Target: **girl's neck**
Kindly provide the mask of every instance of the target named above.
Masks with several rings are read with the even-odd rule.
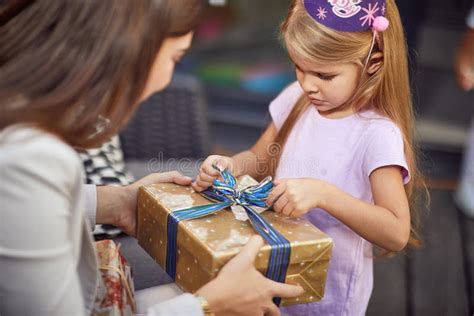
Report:
[[[354,108],[349,106],[342,106],[329,111],[319,111],[316,107],[315,110],[323,117],[329,119],[339,119],[347,117],[352,115],[356,112]]]

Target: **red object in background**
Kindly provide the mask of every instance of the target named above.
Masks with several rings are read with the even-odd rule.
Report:
[[[113,240],[103,240],[95,243],[99,267],[101,274],[101,278],[97,292],[96,299],[92,315],[99,316],[119,316],[132,315],[136,312],[134,296],[134,286],[131,268],[127,261],[120,252],[119,247]]]
[[[233,23],[235,22],[235,16],[233,8],[228,5],[221,7],[209,7],[206,11],[200,25],[197,29],[195,33],[197,38],[201,40],[208,41],[214,40],[225,34],[226,29]]]

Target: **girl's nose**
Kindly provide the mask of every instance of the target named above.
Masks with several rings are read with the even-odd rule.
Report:
[[[301,84],[303,90],[308,94],[310,94],[315,95],[319,93],[319,89],[318,85],[313,81],[315,80],[311,80],[310,76],[304,76],[302,81]]]

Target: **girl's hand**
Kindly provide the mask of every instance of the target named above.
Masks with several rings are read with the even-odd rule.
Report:
[[[304,214],[314,208],[321,207],[323,200],[325,189],[325,182],[312,178],[302,178],[300,179],[283,179],[274,182],[275,186],[267,199],[267,204],[274,207],[272,208],[278,213],[282,213],[285,215],[293,217],[298,217]]]
[[[195,182],[191,185],[197,192],[201,192],[211,186],[214,180],[220,177],[219,171],[214,168],[213,165],[217,167],[222,170],[227,169],[233,173],[234,169],[235,163],[233,159],[229,157],[215,155],[211,155],[203,162],[200,168],[199,173]]]

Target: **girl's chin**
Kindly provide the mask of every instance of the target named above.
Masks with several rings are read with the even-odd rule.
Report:
[[[321,102],[314,101],[310,102],[320,111],[328,111],[334,109],[331,106],[331,105],[326,102]]]

